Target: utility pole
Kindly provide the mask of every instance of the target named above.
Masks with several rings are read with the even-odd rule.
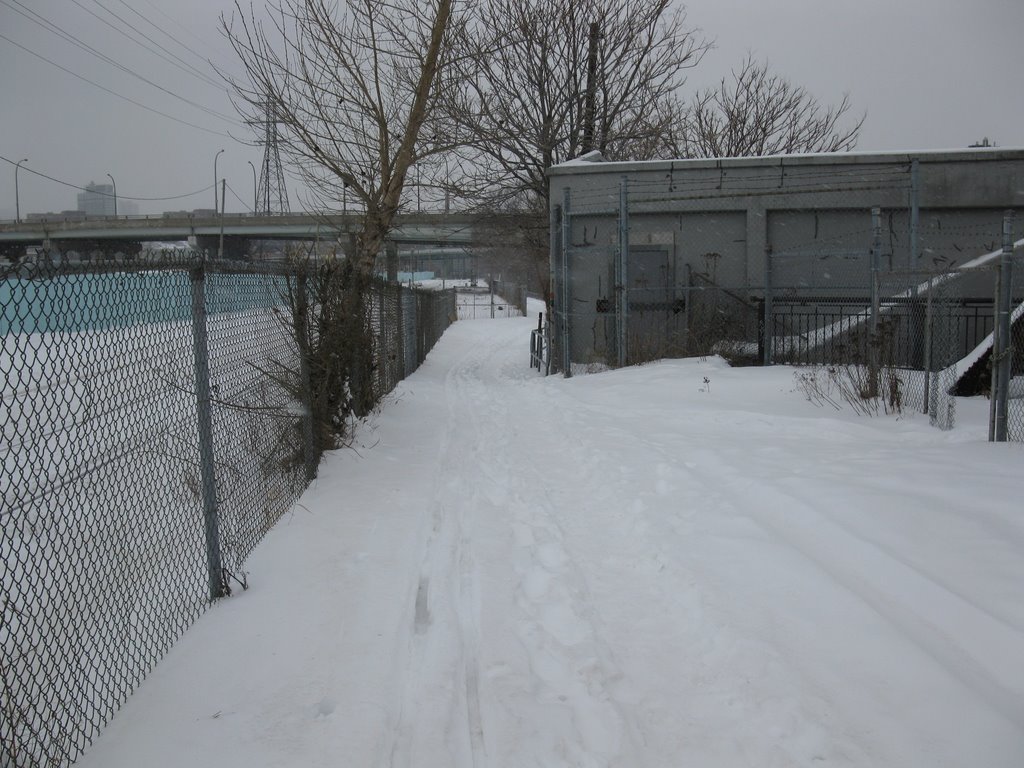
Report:
[[[586,89],[583,124],[584,130],[581,150],[585,154],[594,148],[597,77],[598,53],[598,43],[601,36],[600,26],[599,22],[592,22],[590,26]]]
[[[213,188],[214,194],[214,213],[217,213],[218,199],[217,186],[218,182],[217,163],[219,155],[225,151],[224,149],[220,149],[215,155],[214,162],[214,184]]]
[[[258,200],[257,177],[255,167],[252,161],[247,161],[251,168],[253,177],[253,192],[254,198],[253,211],[254,215],[258,213]]]
[[[113,197],[113,214],[116,219],[117,216],[117,198],[116,183],[114,179],[110,173],[107,173],[108,179],[109,177],[112,183]]]
[[[221,180],[220,221],[220,233],[219,240],[218,259],[223,259],[224,255],[224,214],[226,187],[226,178]]]
[[[16,208],[16,222],[20,224],[20,202],[18,182],[18,172],[22,163],[26,163],[30,160],[26,158],[21,160],[16,164],[15,173],[15,186]]]

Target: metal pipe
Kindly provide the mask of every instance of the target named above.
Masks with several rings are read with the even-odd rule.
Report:
[[[571,191],[567,186],[563,191],[562,217],[561,268],[561,294],[560,299],[562,323],[561,332],[562,361],[563,375],[566,379],[572,376],[570,343],[571,339],[569,303],[570,299],[569,276],[569,252],[571,244]]]
[[[225,574],[223,568],[219,528],[219,514],[216,490],[216,473],[213,438],[208,339],[206,324],[205,291],[205,270],[202,265],[191,271],[192,327],[199,452],[200,456],[200,483],[202,499],[208,575],[208,593],[211,601],[227,594]]]
[[[997,318],[998,331],[993,349],[993,369],[996,375],[994,441],[1005,442],[1008,438],[1008,396],[1011,377],[1012,347],[1010,335],[1011,331],[1013,230],[1013,211],[1007,211],[1004,217],[1003,228],[1003,247],[1000,261]]]
[[[620,178],[619,201],[619,259],[616,291],[617,295],[618,325],[618,351],[617,360],[619,368],[627,365],[628,357],[627,345],[628,341],[628,295],[627,291],[628,275],[629,241],[628,180],[625,175]]]
[[[919,246],[920,182],[919,175],[919,160],[915,158],[911,162],[911,199],[910,222],[910,249],[908,263],[908,268],[912,271],[918,266]],[[912,290],[912,295],[916,295],[916,280]]]
[[[869,397],[875,397],[879,395],[881,352],[881,340],[879,336],[880,304],[880,269],[882,236],[881,221],[881,211],[880,207],[873,207],[871,211],[873,235],[870,256],[871,297],[869,349]]]
[[[226,189],[226,179],[222,180],[220,223],[220,230],[218,254],[218,259],[223,259],[224,255],[224,213]]]

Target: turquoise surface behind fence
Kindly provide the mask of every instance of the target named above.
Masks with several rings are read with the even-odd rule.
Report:
[[[61,275],[47,278],[9,278],[0,282],[0,334],[68,332],[126,327],[140,324],[185,321],[191,318],[190,278],[188,271],[124,272]],[[283,277],[268,283],[263,277],[258,290],[251,275],[217,275],[218,289],[209,309],[210,314],[229,313],[278,306],[286,303],[287,288]]]

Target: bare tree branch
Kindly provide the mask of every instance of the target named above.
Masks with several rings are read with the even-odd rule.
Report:
[[[497,206],[524,200],[523,195],[547,199],[546,168],[578,155],[583,145],[590,23],[599,24],[596,126],[597,147],[611,158],[635,157],[635,149],[644,146],[667,127],[650,121],[657,105],[682,85],[686,71],[698,63],[709,44],[685,24],[685,12],[667,0],[582,0],[568,4],[559,0],[494,0],[480,6],[465,46],[470,59],[465,90],[452,93],[461,100],[446,104],[453,124],[463,139],[463,154],[476,170],[464,183]]]
[[[420,140],[421,131],[436,109],[453,55],[453,0],[351,0],[339,4],[329,0],[278,0],[266,22],[257,16],[251,4],[245,12],[237,1],[231,18],[221,17],[222,31],[244,67],[244,80],[227,77],[237,107],[245,119],[260,125],[269,113],[279,124],[280,150],[312,193],[316,207],[336,210],[343,196],[350,195],[364,211],[353,254],[360,272],[369,275],[397,214],[409,170],[419,157],[429,153]]]
[[[676,157],[725,157],[820,152],[848,151],[855,146],[865,117],[849,122],[851,105],[847,94],[834,106],[823,106],[806,90],[771,72],[767,61],[759,62],[748,55],[739,70],[733,70],[731,79],[723,78],[717,88],[699,91],[685,108],[675,107],[678,116],[662,150],[665,155]]]

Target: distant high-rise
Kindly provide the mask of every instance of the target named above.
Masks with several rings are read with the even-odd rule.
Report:
[[[91,216],[115,216],[115,194],[113,185],[90,182],[85,188],[85,190],[77,195],[77,210]]]

